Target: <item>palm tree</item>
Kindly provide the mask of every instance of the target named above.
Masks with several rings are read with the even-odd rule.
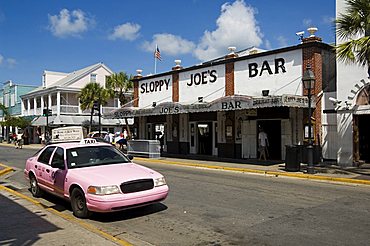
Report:
[[[103,88],[100,84],[94,82],[90,82],[83,88],[82,89],[79,95],[80,102],[80,106],[81,110],[91,109],[90,122],[90,128],[89,130],[91,133],[92,129],[92,119],[94,111],[94,103],[97,103],[99,106],[107,104],[107,100],[109,96],[109,94],[107,90]]]
[[[370,4],[369,0],[346,0],[347,8],[345,13],[340,15],[335,22],[337,28],[336,33],[340,39],[349,39],[350,41],[345,42],[336,46],[337,55],[338,59],[346,63],[351,63],[358,64],[362,66],[367,66],[368,70],[368,74],[370,78]],[[353,37],[360,37],[354,40]]]
[[[131,101],[132,95],[133,84],[132,77],[131,75],[128,75],[124,72],[120,72],[118,73],[112,74],[111,76],[107,77],[106,86],[109,91],[112,98],[118,98],[120,102],[120,105],[123,106],[129,102]],[[128,135],[128,139],[131,139],[131,133],[127,117],[125,117],[125,123],[127,130]]]

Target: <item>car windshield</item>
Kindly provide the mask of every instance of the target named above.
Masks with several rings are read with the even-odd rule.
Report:
[[[103,165],[112,164],[123,163],[127,163],[131,161],[122,153],[114,147],[108,146],[89,146],[87,147],[82,147],[67,149],[67,164],[70,169],[83,167]]]

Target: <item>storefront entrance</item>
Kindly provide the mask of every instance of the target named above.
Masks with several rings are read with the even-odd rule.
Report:
[[[369,127],[370,115],[360,115],[356,116],[357,117],[358,131],[358,142],[359,160],[364,161],[367,163],[370,163],[370,129]]]
[[[217,134],[213,131],[214,127],[214,123],[212,122],[191,122],[189,127],[190,133],[190,153],[192,154],[209,155],[213,155],[214,153],[214,145],[215,145],[213,140],[216,135],[217,137]]]
[[[259,120],[257,121],[258,127],[262,127],[266,133],[268,137],[269,145],[268,149],[268,154],[267,159],[272,160],[281,160],[281,120]],[[258,133],[257,135],[257,144],[258,142]]]

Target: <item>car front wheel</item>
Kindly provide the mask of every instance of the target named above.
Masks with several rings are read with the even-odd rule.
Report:
[[[34,197],[38,197],[42,196],[42,192],[39,186],[38,187],[38,183],[35,176],[32,173],[30,176],[30,190],[32,194]]]
[[[82,190],[78,188],[76,188],[72,190],[71,197],[71,205],[73,212],[74,215],[79,218],[87,218],[90,216],[91,212],[87,208],[85,196]]]

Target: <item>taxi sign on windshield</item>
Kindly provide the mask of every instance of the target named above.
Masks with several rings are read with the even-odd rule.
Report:
[[[91,138],[84,138],[86,139],[82,139],[80,143],[83,144],[95,144],[97,141],[95,139]]]

